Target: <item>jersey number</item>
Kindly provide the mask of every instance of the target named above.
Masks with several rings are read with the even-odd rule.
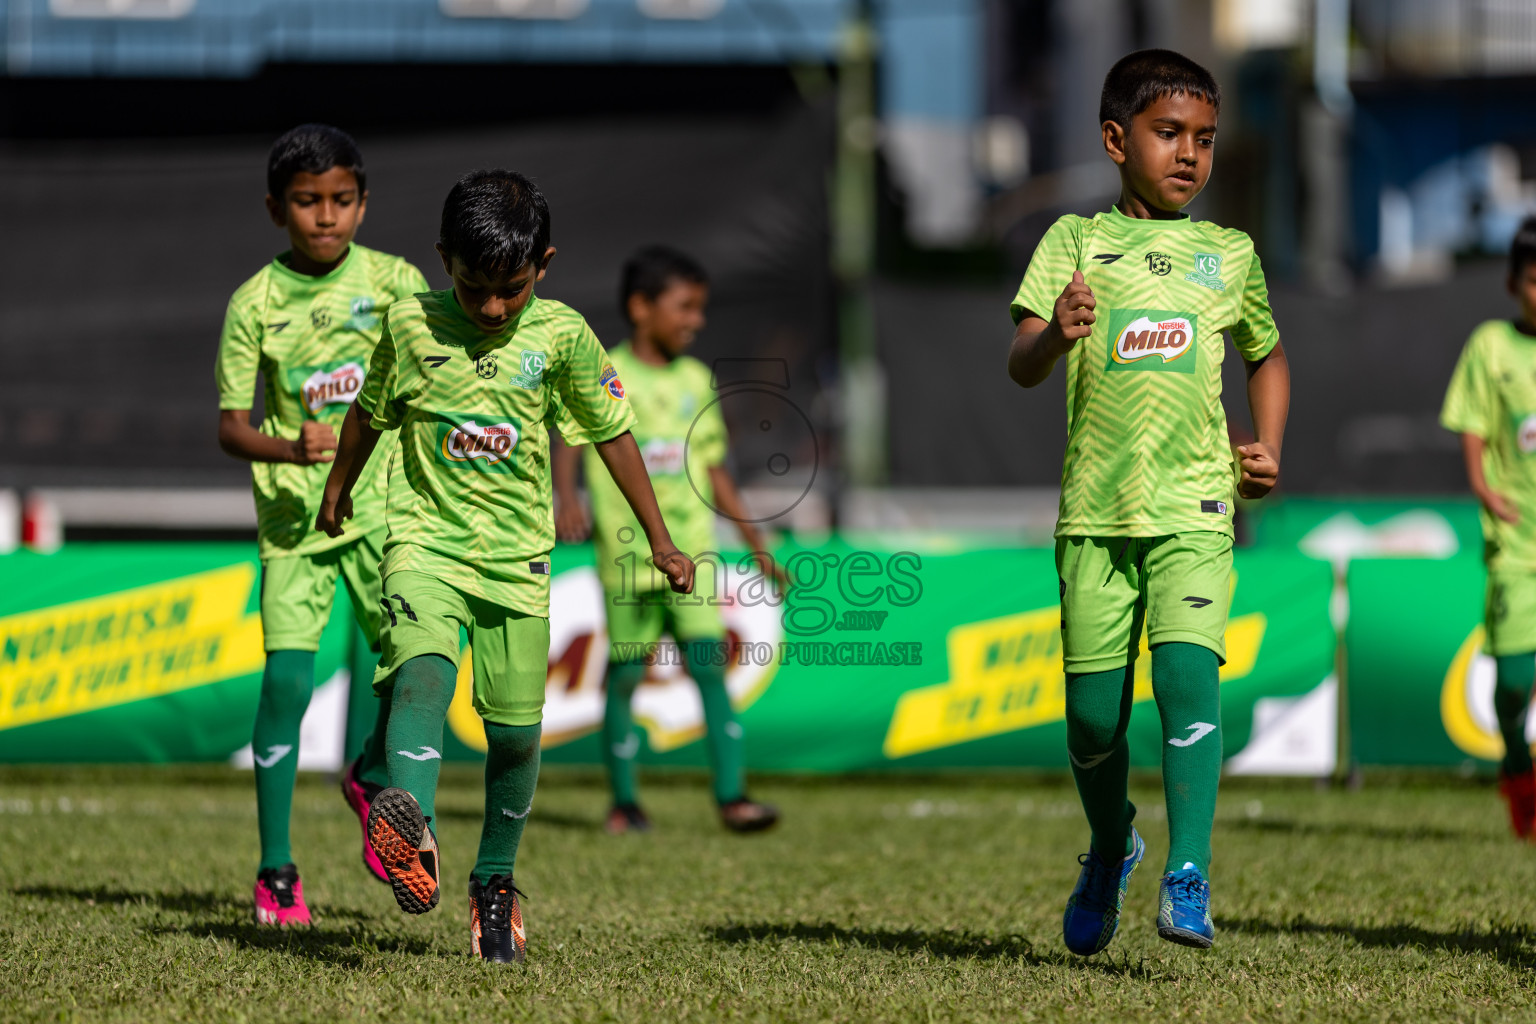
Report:
[[[419,621],[417,615],[406,600],[397,593],[391,596],[400,604],[400,612],[413,622]],[[389,597],[381,597],[381,602],[390,620],[392,627],[398,625],[398,619]]]

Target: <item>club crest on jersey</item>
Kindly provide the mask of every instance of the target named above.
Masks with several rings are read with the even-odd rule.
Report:
[[[614,400],[623,400],[626,395],[625,390],[614,368],[610,365],[605,367],[600,378],[600,386],[606,390],[610,398]]]
[[[438,456],[447,465],[473,466],[487,470],[510,466],[512,455],[519,438],[518,424],[511,422],[480,424],[472,417],[454,416],[450,421],[439,424]]]
[[[1193,259],[1195,269],[1184,276],[1184,280],[1218,291],[1224,291],[1225,285],[1220,276],[1222,261],[1221,253],[1195,252]]]
[[[362,331],[373,331],[379,326],[380,320],[374,299],[368,296],[362,296],[352,299],[350,306],[350,316],[346,323],[347,328]]]
[[[531,390],[536,390],[541,386],[543,373],[546,365],[546,356],[544,352],[531,350],[524,350],[521,355],[521,370],[511,378],[510,382],[514,385]]]
[[[474,364],[477,375],[483,379],[489,380],[495,377],[497,372],[497,361],[494,353],[483,353],[475,357]]]
[[[296,393],[305,409],[311,416],[319,414],[327,406],[352,403],[359,391],[365,375],[365,368],[359,360],[332,362],[318,367],[304,367],[288,371]]]
[[[1108,370],[1161,370],[1173,372],[1193,373],[1197,359],[1197,342],[1196,319],[1193,315],[1165,310],[1114,310],[1111,316],[1110,328],[1111,342]]]

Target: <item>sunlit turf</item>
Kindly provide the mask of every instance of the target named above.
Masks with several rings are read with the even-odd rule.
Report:
[[[0,1020],[251,1021],[363,1020],[633,1021],[1536,1020],[1536,849],[1511,840],[1492,787],[1454,779],[1398,779],[1350,792],[1293,784],[1227,784],[1219,807],[1213,887],[1217,947],[1204,953],[1164,944],[1154,933],[1155,897],[1166,837],[1155,778],[1133,787],[1149,857],[1132,882],[1120,933],[1106,954],[1079,960],[1060,945],[1060,913],[1087,836],[1069,780],[1056,776],[970,776],[893,779],[758,781],[753,792],[782,806],[782,828],[753,838],[726,834],[715,822],[702,776],[651,778],[643,794],[657,829],[646,836],[607,837],[600,826],[607,799],[596,775],[547,769],[518,863],[531,954],[525,968],[483,965],[469,958],[465,885],[478,832],[481,799],[476,773],[449,766],[439,802],[445,898],[432,914],[410,919],[361,867],[357,824],[328,780],[305,776],[296,797],[295,852],[316,919],[314,928],[280,933],[250,923],[256,844],[251,776],[229,769],[0,768]]]

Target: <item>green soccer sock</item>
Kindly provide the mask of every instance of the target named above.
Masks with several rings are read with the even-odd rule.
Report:
[[[1526,725],[1533,685],[1536,681],[1536,653],[1496,657],[1496,677],[1494,693],[1494,705],[1499,728],[1505,744],[1505,752],[1502,764],[1506,776],[1524,775],[1532,770],[1532,760],[1526,736]]]
[[[1127,796],[1129,754],[1126,736],[1133,696],[1134,661],[1124,667],[1096,673],[1066,674],[1067,747],[1074,777],[1092,833],[1091,846],[1103,860],[1114,862],[1131,852],[1130,831],[1136,809]]]
[[[645,673],[645,665],[639,661],[609,662],[606,683],[605,712],[603,726],[603,756],[607,769],[614,806],[635,805],[638,798],[637,759],[642,740],[633,727],[632,698]]]
[[[290,838],[290,819],[299,752],[300,725],[312,695],[315,652],[284,650],[267,653],[252,738],[257,802],[258,826],[261,851],[259,869],[277,868],[292,861]]]
[[[485,773],[485,802],[484,819],[473,877],[484,885],[496,874],[513,875],[517,851],[531,810],[539,772],[541,725],[511,726],[485,722],[488,749]]]
[[[706,726],[706,745],[712,769],[713,792],[716,802],[722,805],[741,798],[744,794],[743,731],[736,717],[725,682],[725,667],[726,641],[719,639],[689,641],[685,649],[688,671],[700,689]]]
[[[385,752],[390,785],[407,790],[417,801],[424,815],[430,818],[435,815],[435,795],[441,763],[444,722],[454,694],[457,672],[455,664],[440,655],[423,655],[407,660],[395,673],[391,706],[388,717]]]
[[[363,744],[359,756],[357,777],[361,780],[383,787],[390,785],[388,765],[386,755],[387,727],[393,700],[392,690],[374,700],[374,719],[372,727]]]
[[[378,698],[375,694],[372,683],[379,659],[378,653],[371,650],[369,642],[354,619],[349,648],[349,660],[350,678],[344,740],[344,763],[349,764],[363,754],[369,737],[375,728],[379,717]]]
[[[1210,842],[1222,761],[1218,659],[1215,653],[1204,646],[1171,641],[1152,647],[1152,674],[1154,695],[1162,724],[1163,744],[1162,768],[1169,830],[1169,848],[1165,871],[1177,871],[1192,862],[1209,879]]]

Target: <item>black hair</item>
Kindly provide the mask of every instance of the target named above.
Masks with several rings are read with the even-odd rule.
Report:
[[[360,193],[366,189],[366,175],[362,155],[354,139],[347,133],[330,125],[318,124],[303,124],[286,132],[274,142],[269,153],[267,169],[267,193],[280,201],[295,176],[301,173],[322,174],[334,167],[341,167],[354,175]]]
[[[1526,265],[1536,261],[1536,216],[1529,216],[1520,225],[1512,239],[1509,254],[1509,273],[1511,278],[1519,278]]]
[[[666,246],[652,245],[637,251],[625,263],[622,271],[619,300],[622,315],[628,320],[628,299],[638,293],[652,302],[674,282],[679,280],[702,285],[709,285],[708,275],[700,263],[681,251]]]
[[[477,170],[464,175],[450,191],[444,203],[439,238],[446,255],[459,258],[469,269],[486,273],[507,273],[542,259],[550,243],[550,216],[545,196],[529,178],[517,172],[503,169]]]
[[[1220,88],[1213,75],[1205,68],[1182,54],[1166,49],[1143,49],[1121,58],[1106,75],[1102,89],[1099,116],[1100,122],[1113,121],[1128,132],[1134,118],[1163,96],[1186,95],[1207,101],[1219,112],[1221,104]]]

